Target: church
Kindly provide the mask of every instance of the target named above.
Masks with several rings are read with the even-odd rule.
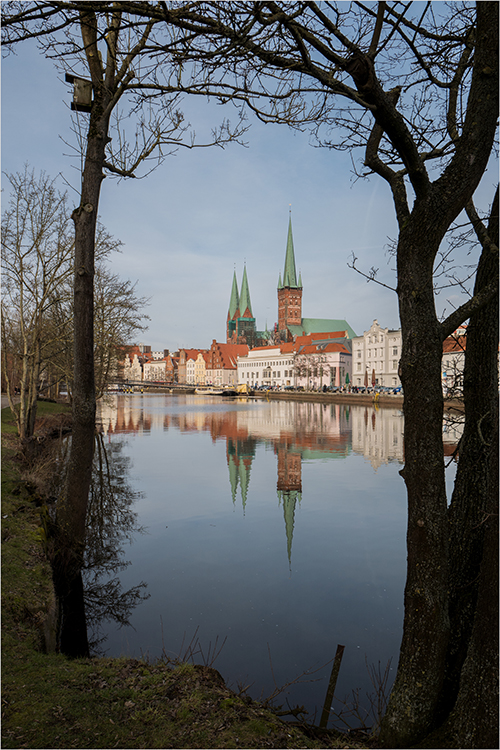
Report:
[[[345,320],[333,319],[302,318],[302,296],[303,288],[301,275],[297,278],[291,219],[291,214],[289,220],[283,277],[279,274],[277,293],[278,301],[278,318],[272,331],[257,331],[255,318],[252,311],[247,273],[245,265],[240,294],[238,290],[236,274],[234,271],[230,301],[226,325],[227,343],[247,344],[251,348],[256,346],[273,345],[292,342],[299,336],[313,334],[346,331],[346,338],[351,339],[357,335]]]

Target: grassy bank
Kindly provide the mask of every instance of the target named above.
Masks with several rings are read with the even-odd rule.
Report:
[[[55,611],[50,567],[44,552],[43,487],[47,485],[48,462],[42,457],[37,468],[29,470],[18,457],[16,436],[9,408],[2,411],[2,743],[4,748],[260,748],[367,747],[349,741],[343,736],[288,724],[260,705],[229,690],[216,669],[189,664],[170,665],[129,659],[84,659],[71,661],[54,652],[46,653],[48,625]],[[67,407],[42,402],[37,427],[41,443],[68,419]]]

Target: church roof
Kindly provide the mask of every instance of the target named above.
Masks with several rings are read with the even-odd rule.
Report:
[[[233,278],[231,295],[229,309],[229,317],[232,321],[236,312],[239,308],[239,298],[237,282],[236,275],[236,271],[234,271]]]
[[[333,319],[324,319],[302,318],[301,325],[288,325],[288,329],[293,336],[301,336],[313,333],[322,333],[347,331],[349,339],[356,337],[356,333],[354,331],[345,320]]]
[[[296,288],[300,288],[301,284],[301,279],[299,285],[297,281],[295,261],[291,220],[291,215],[289,221],[287,241],[285,263],[283,278],[283,284],[279,288],[287,287]]]
[[[245,265],[244,269],[241,290],[241,294],[239,302],[240,310],[240,317],[249,317],[245,314],[248,309],[251,318],[253,317],[250,298],[247,275]]]

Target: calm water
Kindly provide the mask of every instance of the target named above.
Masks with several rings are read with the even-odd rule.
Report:
[[[215,665],[231,688],[251,684],[251,697],[264,696],[307,671],[320,670],[287,689],[278,703],[303,704],[319,720],[332,664],[338,643],[346,646],[335,696],[345,698],[357,687],[364,706],[369,705],[364,693],[374,693],[367,666],[392,662],[391,683],[396,670],[402,627],[406,556],[406,504],[404,484],[398,473],[403,461],[403,422],[400,410],[257,400],[226,400],[213,397],[133,394],[118,396],[101,411],[105,442],[131,459],[126,481],[137,495],[132,508],[145,532],[136,534],[123,552],[130,565],[119,575],[124,590],[145,581],[149,597],[132,610],[129,628],[107,624],[105,650],[109,656],[176,655],[196,636],[206,656],[211,647],[227,639]]]

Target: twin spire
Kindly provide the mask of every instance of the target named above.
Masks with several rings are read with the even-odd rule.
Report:
[[[280,331],[287,331],[289,325],[300,325],[301,317],[302,280],[300,274],[297,282],[291,219],[290,213],[287,239],[285,263],[283,277],[279,273],[278,290],[278,325]],[[239,293],[236,275],[236,270],[234,270],[229,308],[227,320],[227,343],[249,343],[256,340],[255,321],[252,310],[245,262],[241,286],[241,293]]]
[[[239,317],[249,317],[245,315],[248,309],[249,316],[253,318],[249,289],[246,268],[245,264],[243,275],[241,289],[241,294],[239,296],[236,275],[236,271],[234,271],[231,295],[229,309],[229,318],[232,320],[239,309]]]

